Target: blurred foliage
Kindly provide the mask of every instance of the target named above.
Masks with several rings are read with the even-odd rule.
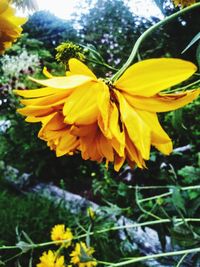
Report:
[[[50,242],[50,232],[53,226],[59,224],[63,224],[72,229],[74,235],[79,235],[83,233],[83,229],[87,229],[91,222],[91,218],[86,213],[80,214],[71,214],[70,211],[65,209],[62,202],[56,204],[49,200],[38,196],[37,194],[31,194],[22,196],[10,189],[4,181],[0,180],[0,208],[2,212],[0,214],[1,227],[0,232],[0,246],[2,245],[19,244],[19,242],[29,242],[29,238],[35,243]],[[138,252],[137,248],[131,252],[119,250],[119,247],[122,246],[123,241],[119,240],[118,232],[106,232],[99,235],[97,234],[90,237],[90,241],[95,250],[95,257],[99,258],[106,261],[116,260],[116,253],[120,257],[126,257],[134,255],[137,256]],[[102,209],[101,214],[95,216],[92,222],[92,231],[98,231],[103,229],[107,229],[114,226],[114,222],[110,215],[110,210]],[[19,260],[21,266],[26,266],[30,258],[34,259],[32,266],[36,266],[42,253],[45,248],[34,250],[22,255]],[[5,262],[7,267],[19,266],[18,263],[18,258],[11,259],[13,255],[19,253],[19,250],[11,251],[1,251],[1,260]],[[142,263],[136,266],[139,267],[146,267]]]
[[[19,8],[22,8],[23,10],[27,9],[31,11],[34,11],[38,9],[38,5],[37,0],[9,0],[12,2]]]
[[[170,23],[166,24],[163,28],[160,38],[164,35],[166,36],[165,43],[165,48],[172,57],[176,57],[181,58],[192,61],[197,64],[196,57],[196,50],[199,42],[196,43],[182,55],[182,52],[190,42],[199,32],[200,17],[199,16],[199,7],[191,12],[189,12],[174,20]],[[170,0],[154,0],[157,4],[164,16],[167,16],[174,13],[174,12],[179,10],[179,8],[174,6]]]
[[[30,38],[34,38],[38,40],[43,42],[44,44],[45,49],[51,51],[52,53],[54,52],[54,48],[64,41],[77,41],[77,32],[70,21],[63,20],[59,18],[47,11],[37,11],[39,12],[35,12],[32,16],[31,15],[28,21],[24,26],[24,32],[29,34]]]
[[[133,45],[139,36],[148,28],[153,24],[159,20],[156,18],[152,18],[146,19],[146,18],[137,16],[132,13],[127,5],[121,0],[103,0],[101,1],[93,1],[89,4],[93,7],[86,14],[81,16],[78,22],[80,26],[79,35],[80,40],[85,44],[91,44],[98,49],[104,59],[110,64],[116,66],[120,65],[125,62],[129,55],[132,49]],[[152,50],[152,39],[146,46],[146,52],[147,54],[149,49]],[[157,46],[154,46],[153,51],[154,49],[155,54],[157,50],[162,44],[157,42]]]

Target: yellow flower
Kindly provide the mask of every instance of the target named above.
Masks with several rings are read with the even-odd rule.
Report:
[[[0,3],[0,53],[1,55],[4,51],[4,50],[10,47],[12,43],[13,42],[19,37],[22,31],[21,25],[25,23],[27,19],[15,16],[15,10],[10,4],[8,0],[1,0]]]
[[[58,245],[63,243],[63,240],[65,240],[66,245],[64,246],[69,247],[71,244],[71,242],[73,238],[73,235],[70,229],[68,228],[65,229],[65,225],[61,224],[60,225],[56,225],[52,228],[51,235],[51,239],[54,241],[59,241],[55,243]]]
[[[40,263],[36,265],[38,266],[36,267],[65,267],[64,260],[64,256],[56,257],[56,256],[55,252],[54,252],[50,250],[47,252],[49,253],[45,252],[44,252],[42,256],[40,258]]]
[[[95,214],[94,210],[90,207],[87,209],[87,213],[91,220],[94,220],[95,218]]]
[[[75,249],[70,255],[72,258],[71,257],[71,262],[79,267],[92,267],[97,265],[97,264],[96,260],[92,257],[93,252],[94,254],[94,249],[91,247],[87,247],[85,243],[83,242],[81,242],[76,244]]]
[[[132,168],[136,165],[141,168],[145,167],[145,160],[149,160],[151,144],[166,155],[170,154],[172,150],[172,143],[170,138],[160,125],[156,113],[169,111],[177,109],[194,100],[200,94],[200,89],[187,91],[176,93],[163,93],[162,91],[183,81],[193,75],[197,68],[193,63],[177,59],[162,58],[160,59],[150,59],[139,62],[129,67],[119,79],[113,83],[109,81],[97,78],[86,65],[76,59],[70,59],[69,64],[69,72],[67,72],[66,77],[54,77],[45,70],[45,73],[48,78],[43,80],[31,79],[45,87],[39,89],[22,91],[18,90],[14,91],[19,95],[27,99],[20,100],[26,106],[17,111],[26,116],[27,122],[42,122],[42,127],[38,135],[41,139],[45,140],[50,148],[56,151],[56,156],[69,155],[80,151],[83,159],[88,159],[100,162],[106,159],[106,163],[113,162],[115,170],[118,171],[126,160]]]
[[[195,1],[197,0],[173,0],[175,6],[181,6],[182,7],[191,5],[197,2]]]

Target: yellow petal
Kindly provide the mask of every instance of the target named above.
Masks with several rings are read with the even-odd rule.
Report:
[[[45,88],[29,90],[13,90],[14,93],[20,96],[27,98],[36,98],[46,96],[48,96],[62,91],[59,89],[52,88],[46,87]]]
[[[190,90],[183,92],[171,94],[165,94],[161,93],[156,95],[152,97],[132,96],[128,94],[124,93],[123,94],[128,102],[134,107],[142,110],[146,110],[152,112],[164,112],[174,110],[179,108],[191,102],[196,98],[199,96],[200,90],[200,89],[195,89],[197,90]]]
[[[57,107],[45,106],[29,106],[27,107],[18,109],[17,112],[18,112],[23,115],[28,116],[35,116],[37,117],[46,116],[56,111],[57,110],[58,110],[62,107],[56,106]]]
[[[48,78],[52,78],[53,76],[47,69],[47,67],[44,67],[43,70],[43,74]]]
[[[58,89],[71,89],[87,83],[93,80],[91,77],[82,75],[71,75],[73,76],[56,77],[44,80],[40,80],[30,77],[28,78],[33,81],[44,86],[50,87]]]
[[[103,134],[99,134],[98,138],[97,139],[97,145],[99,153],[104,158],[108,161],[113,162],[114,158],[114,156],[112,146],[110,141],[109,143],[109,141],[106,137],[105,138]]]
[[[115,87],[121,90],[132,95],[152,96],[163,90],[175,85],[185,80],[195,73],[197,67],[193,63],[179,59],[161,58],[163,59],[150,59],[138,62],[127,69],[124,73],[114,84]]]
[[[126,154],[127,160],[128,160],[130,165],[132,166],[130,167],[134,167],[131,165],[136,165],[133,163],[136,163],[139,168],[143,168],[144,164],[144,161],[140,153],[137,149],[134,144],[129,137],[129,136],[126,132],[125,136],[126,134],[126,150],[125,148]]]
[[[70,131],[71,134],[77,136],[85,136],[90,135],[92,131],[96,131],[97,125],[95,124],[89,124],[91,125],[82,126],[84,125],[78,126],[74,126],[76,125],[71,126]]]
[[[40,106],[45,106],[53,105],[53,106],[62,104],[66,101],[68,96],[70,95],[71,91],[69,90],[60,90],[62,91],[58,93],[53,95],[42,97],[34,99],[22,99],[20,102],[25,105]]]
[[[154,113],[149,112],[145,111],[137,110],[138,115],[141,117],[144,122],[148,125],[151,130],[151,142],[153,146],[154,146],[160,151],[164,154],[169,155],[172,151],[173,148],[172,143],[170,138],[161,126],[159,122],[156,114]]]
[[[166,155],[168,155],[172,152],[173,148],[173,145],[171,141],[167,142],[169,143],[164,143],[162,144],[154,142],[153,146],[162,153]]]
[[[93,72],[83,63],[77,59],[75,58],[71,58],[73,59],[70,59],[68,63],[69,64],[69,68],[72,75],[77,74],[88,76],[94,79],[94,80],[98,80],[97,79]]]
[[[89,159],[99,162],[101,162],[103,159],[103,155],[102,157],[101,153],[98,148],[98,140],[100,136],[100,133],[97,124],[94,124],[92,125],[93,129],[91,129],[90,133],[85,136],[81,136],[80,139],[80,149],[82,157],[82,158],[86,160]]]
[[[113,147],[120,157],[123,157],[124,155],[125,141],[125,137],[124,130],[120,128],[119,122],[120,124],[119,112],[115,104],[111,103],[110,109],[111,107],[110,116],[109,125],[110,131],[112,135],[112,143]]]
[[[119,101],[121,118],[122,122],[125,126],[127,130],[129,136],[131,140],[139,151],[144,159],[149,159],[150,151],[150,129],[149,127],[142,119],[137,113],[128,103],[120,92],[116,91],[115,91]]]
[[[33,123],[41,122],[42,119],[40,117],[28,116],[25,120],[26,122]]]
[[[49,115],[51,116],[46,116],[42,121],[43,125],[41,129],[38,134],[38,137],[41,139],[46,140],[55,139],[62,135],[66,130],[68,130],[67,126],[64,124],[63,119],[64,119],[63,115],[57,112],[56,113]]]
[[[97,96],[97,105],[100,113],[98,119],[98,124],[100,128],[103,133],[107,138],[111,138],[110,131],[108,125],[109,119],[110,99],[110,95],[108,86],[103,82],[100,82],[99,80],[99,92]]]
[[[79,144],[79,140],[74,136],[70,134],[70,133],[66,131],[61,138],[60,137],[59,143],[56,148],[56,156],[59,157],[69,153],[72,151],[75,151],[76,149]]]
[[[99,84],[97,83],[92,82],[87,86],[83,86],[74,90],[70,96],[68,98],[65,104],[63,109],[63,113],[65,117],[65,123],[70,124],[77,124],[86,125],[94,123],[97,119],[99,111],[97,105],[97,98],[99,91]]]
[[[116,153],[115,152],[114,165],[114,170],[118,172],[123,165],[125,160],[125,157],[121,157]]]

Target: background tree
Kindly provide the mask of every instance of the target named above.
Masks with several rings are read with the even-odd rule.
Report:
[[[54,48],[59,44],[64,41],[77,41],[77,32],[75,28],[73,27],[71,22],[66,20],[63,20],[59,18],[47,11],[40,11],[36,12],[30,17],[28,21],[24,26],[24,32],[28,33],[30,37],[31,38],[35,38],[38,40],[43,42],[46,49],[54,52]]]
[[[80,41],[86,44],[91,44],[95,46],[107,62],[114,66],[118,66],[125,62],[131,51],[134,44],[137,39],[141,34],[143,32],[153,24],[159,20],[156,18],[152,18],[146,19],[146,18],[137,16],[131,12],[130,8],[127,6],[123,0],[103,0],[101,1],[97,1],[92,5],[90,0],[89,2],[92,7],[87,13],[82,15],[79,20],[80,29],[79,34]],[[146,50],[152,49],[150,40],[146,46]],[[157,48],[155,45],[154,52]]]

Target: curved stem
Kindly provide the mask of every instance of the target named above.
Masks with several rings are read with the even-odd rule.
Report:
[[[147,256],[137,257],[121,262],[117,263],[111,263],[113,264],[108,266],[112,267],[110,266],[114,267],[123,266],[137,262],[153,259],[164,257],[168,257],[175,256],[192,253],[200,252],[200,247],[196,248],[195,248],[183,250],[171,252],[161,253]]]
[[[87,58],[86,59],[86,60],[95,64],[103,66],[111,70],[115,70],[113,71],[119,70],[105,63],[98,61]]]
[[[140,223],[136,223],[125,225],[119,226],[115,226],[110,228],[104,229],[98,231],[92,232],[89,233],[90,236],[97,234],[99,234],[111,231],[115,231],[119,230],[135,228],[154,225],[165,223],[171,223],[172,221],[172,220],[168,219],[159,219],[161,220],[157,220]],[[37,244],[27,244],[27,246],[29,249],[33,249],[47,246],[52,245],[57,243],[57,241],[48,241],[50,242],[46,242]],[[19,249],[20,249],[17,245],[15,246],[4,246],[0,247],[0,250]],[[185,218],[185,221],[188,222],[200,222],[200,218]],[[85,234],[84,234],[74,237],[74,241],[75,240],[87,237],[88,233],[87,233]],[[184,223],[182,218],[177,218],[173,220],[173,222],[176,223],[180,223],[178,224]],[[65,242],[65,240],[62,241]]]
[[[161,194],[146,198],[139,200],[139,204],[140,203],[148,201],[153,200],[160,198],[166,197],[170,195],[172,195],[173,192],[171,191],[169,192],[168,192]],[[178,188],[182,191],[191,190],[198,190],[200,189],[200,185],[196,185],[198,186],[192,186],[182,187]],[[171,189],[176,188],[177,188],[176,186],[172,186]]]
[[[180,267],[184,260],[188,255],[188,253],[187,253],[183,255],[177,264],[176,267]]]
[[[164,20],[160,21],[145,31],[137,40],[127,61],[126,62],[118,72],[111,78],[112,82],[113,82],[118,79],[129,66],[130,65],[137,54],[139,47],[144,40],[154,31],[160,27],[164,25],[181,15],[195,8],[196,8],[200,7],[200,3],[196,3],[177,12],[165,18]]]

